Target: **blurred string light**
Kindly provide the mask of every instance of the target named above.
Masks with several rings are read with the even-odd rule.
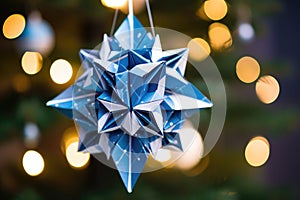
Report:
[[[87,167],[89,163],[90,158],[90,154],[88,153],[78,152],[78,143],[79,139],[75,127],[74,129],[73,127],[66,130],[63,135],[62,145],[62,149],[64,152],[66,156],[66,158],[69,164],[72,168],[79,169],[83,169]]]
[[[68,82],[72,77],[73,73],[73,70],[71,64],[67,61],[63,59],[59,59],[55,61],[54,61],[51,66],[50,69],[50,74],[51,78],[55,83],[60,84],[64,84]]]
[[[212,24],[209,27],[208,33],[211,45],[213,49],[218,51],[223,50],[231,46],[232,44],[232,39],[231,34],[227,26],[221,23],[216,22]]]
[[[254,38],[255,34],[254,28],[253,28],[251,24],[247,23],[241,23],[240,25],[239,23],[238,30],[238,34],[241,39],[245,41],[250,41]]]
[[[139,13],[144,10],[146,3],[145,5],[145,0],[133,0],[133,9],[135,13]],[[126,0],[126,2],[122,7],[121,5],[120,10],[124,13],[128,13],[128,0]]]
[[[10,15],[5,21],[3,25],[3,35],[8,39],[14,39],[20,36],[24,30],[26,24],[26,20],[25,20],[24,16],[23,16],[19,14],[12,14],[14,15]]]
[[[215,21],[223,19],[226,15],[228,11],[227,3],[223,0],[208,0],[204,2],[203,7],[205,13],[208,18]]]
[[[38,127],[35,123],[29,122],[25,124],[24,129],[24,142],[26,147],[29,148],[34,148],[38,146],[40,136],[40,132]]]
[[[189,128],[185,128],[182,130],[182,134],[180,134],[184,152],[181,157],[177,160],[176,161],[175,166],[183,170],[189,170],[196,166],[200,161],[203,155],[204,150],[204,146],[202,138],[199,132],[190,126]],[[193,139],[191,141],[190,139],[191,135]]]
[[[247,83],[251,83],[255,81],[259,76],[260,72],[260,66],[257,60],[249,56],[246,56],[239,59],[236,65],[236,73],[238,77],[242,82]]]
[[[12,85],[14,89],[18,92],[22,93],[28,91],[30,87],[31,83],[30,85],[30,81],[29,79],[26,75],[22,74],[17,74],[13,77],[12,81]]]
[[[246,160],[249,164],[250,165],[254,167],[258,167],[261,166],[266,163],[269,157],[270,153],[270,145],[267,139],[259,136],[260,137],[256,137],[250,140],[246,147],[245,152],[245,156]]]
[[[126,5],[127,1],[128,0],[101,0],[101,2],[104,6],[109,7],[114,9],[118,9]]]
[[[203,39],[201,38],[195,38],[191,40],[190,41],[188,44],[189,52],[189,56],[192,60],[196,61],[200,61],[204,60],[210,55],[211,51],[209,44]]]
[[[273,76],[267,75],[260,78],[259,79],[256,83],[256,93],[261,102],[265,103],[266,104],[270,104],[274,102],[278,98],[280,91],[280,86],[278,82]]]
[[[23,52],[28,51],[32,51],[41,53],[44,56],[48,55],[52,50],[54,46],[55,39],[54,36],[54,32],[52,28],[49,24],[49,23],[42,19],[41,14],[37,11],[33,11],[28,17],[27,23],[25,29],[23,33],[20,37],[18,41],[18,50],[23,53]]]
[[[40,53],[36,52],[32,52],[28,51],[24,53],[22,57],[21,64],[24,71],[26,73],[30,75],[33,75],[37,73],[41,70],[43,62],[43,59]]]
[[[90,157],[90,154],[88,153],[78,152],[78,146],[79,142],[77,141],[68,145],[66,149],[66,157],[68,162],[72,167],[77,168],[84,168],[88,165]]]
[[[149,171],[160,168],[163,166],[169,168],[176,167],[188,173],[188,176],[195,176],[199,174],[206,169],[208,163],[204,162],[204,165],[198,168],[198,164],[202,157],[204,149],[204,145],[201,136],[198,131],[194,129],[190,121],[186,121],[183,126],[178,133],[180,137],[181,142],[183,151],[180,151],[172,149],[160,149],[154,157],[151,154],[148,159],[144,170]],[[197,166],[197,169],[194,167]]]
[[[246,4],[242,3],[239,3],[237,9],[237,15],[238,23],[237,21],[238,27],[238,31],[237,29],[238,35],[242,41],[248,42],[252,40],[255,36],[255,32],[253,27],[250,22],[251,22],[252,14],[250,7]]]
[[[207,21],[211,21],[210,20],[207,16],[204,10],[204,7],[202,3],[202,6],[197,10],[196,15],[202,19]]]
[[[36,151],[32,150],[28,150],[24,155],[22,161],[23,167],[26,173],[30,175],[31,176],[36,176],[42,173],[44,169],[45,165],[44,160],[41,154]]]

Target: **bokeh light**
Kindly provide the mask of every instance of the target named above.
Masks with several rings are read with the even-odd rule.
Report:
[[[78,140],[78,135],[76,130],[75,127],[71,127],[67,129],[66,129],[63,134],[61,146],[62,147],[62,151],[64,154],[67,148],[71,143],[79,141]]]
[[[259,76],[260,72],[260,66],[257,60],[249,56],[246,56],[239,59],[236,65],[236,73],[238,77],[242,82],[247,83],[251,83],[255,81]]]
[[[204,2],[204,11],[207,17],[212,20],[220,20],[226,16],[228,9],[226,2],[223,0],[208,0]]]
[[[24,127],[24,143],[27,148],[33,148],[37,147],[39,142],[40,136],[40,132],[38,127],[35,123],[29,122],[30,123],[26,123]]]
[[[29,150],[24,154],[22,162],[25,172],[31,176],[36,176],[42,173],[45,165],[44,160],[41,154],[36,151],[32,150]]]
[[[247,23],[243,23],[239,25],[238,29],[238,33],[240,38],[246,41],[248,41],[254,38],[255,32],[251,24]]]
[[[189,52],[189,56],[192,60],[199,61],[205,60],[210,54],[211,50],[209,45],[204,39],[200,38],[193,38],[188,44]]]
[[[78,141],[76,141],[69,144],[66,149],[66,156],[67,160],[70,165],[71,166],[75,168],[83,168],[87,166],[89,162],[90,156],[90,154],[88,153],[78,152]]]
[[[209,31],[208,33],[211,45],[214,50],[222,50],[227,48],[231,46],[232,44],[232,39],[231,34],[227,26],[221,23],[215,22],[209,26]]]
[[[155,157],[155,161],[156,160],[160,162],[166,162],[170,160],[171,158],[171,151],[167,149],[159,149]]]
[[[19,14],[14,14],[10,16],[9,16],[5,21],[3,25],[3,35],[8,39],[14,39],[20,36],[24,30],[26,24],[26,20],[25,20],[24,16],[23,16]]]
[[[64,133],[62,139],[62,150],[65,155],[68,162],[71,167],[75,169],[83,169],[87,167],[89,163],[90,155],[89,153],[78,152],[78,146],[79,138],[76,130],[75,127],[69,127]]]
[[[128,0],[101,0],[101,2],[104,6],[116,9],[118,9],[126,5],[127,1]]]
[[[62,59],[58,59],[51,65],[50,70],[50,75],[53,81],[58,84],[62,84],[66,83],[71,79],[73,74],[73,70],[71,64],[67,61]]]
[[[273,76],[267,75],[260,78],[259,79],[256,83],[256,93],[261,102],[265,103],[266,104],[270,104],[277,100],[278,97],[280,92],[280,86],[278,82]]]
[[[22,57],[21,64],[24,71],[26,73],[30,75],[33,75],[37,73],[41,70],[43,63],[43,59],[40,53],[36,52],[32,52],[28,51],[24,53]]]
[[[250,141],[247,145],[245,151],[245,157],[247,161],[249,164],[250,165],[254,167],[258,167],[264,165],[267,161],[269,157],[270,153],[270,145],[267,139],[259,136],[252,139]]]
[[[186,133],[185,134],[180,134],[182,135],[181,140],[183,146],[184,152],[182,156],[176,161],[175,166],[181,169],[185,170],[189,170],[196,166],[198,164],[202,157],[204,150],[204,146],[202,138],[199,132],[196,130],[192,128],[187,128],[182,131]],[[186,135],[191,134],[193,135],[193,139],[192,143],[189,141],[184,141],[187,140],[184,136],[185,135],[186,134]],[[188,139],[190,139],[190,136],[187,136]],[[187,146],[186,145],[186,144],[191,144]]]
[[[20,37],[17,42],[17,50],[21,53],[22,53],[26,51],[31,51],[38,52],[44,56],[47,56],[52,50],[55,44],[55,35],[53,30],[50,24],[42,18],[42,17],[40,13],[41,12],[35,11],[28,16],[27,23],[22,35]]]
[[[146,3],[145,5],[145,0],[133,0],[133,9],[135,14],[139,13],[144,10]],[[120,10],[124,13],[128,13],[128,0],[126,0],[125,4],[124,5],[120,7]]]
[[[200,8],[197,10],[196,15],[200,18],[207,21],[211,21],[210,20],[207,16],[204,10],[204,5],[202,4]]]

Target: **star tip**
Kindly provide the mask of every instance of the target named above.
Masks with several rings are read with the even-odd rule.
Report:
[[[84,54],[85,54],[83,49],[80,49],[79,52],[79,56],[83,59]]]
[[[51,100],[47,102],[46,101],[46,106],[49,106],[47,107],[52,106]]]
[[[103,36],[103,43],[108,41],[109,36],[105,33]]]
[[[84,55],[88,54],[88,49],[80,49],[79,52],[79,54]]]
[[[87,152],[87,150],[85,146],[80,142],[79,143],[77,149],[78,152],[83,152],[83,153]]]

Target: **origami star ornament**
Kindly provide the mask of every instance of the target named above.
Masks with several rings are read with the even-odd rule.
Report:
[[[153,38],[133,15],[129,15],[111,38],[105,35],[100,50],[81,50],[80,54],[85,71],[74,84],[48,103],[46,104],[55,108],[74,120],[77,126],[79,134],[79,151],[88,152],[92,154],[105,153],[107,159],[112,159],[128,191],[131,192],[150,154],[155,156],[160,148],[169,148],[182,150],[180,138],[178,133],[184,121],[189,117],[191,112],[195,112],[203,108],[211,107],[212,103],[195,87],[191,83],[184,79],[184,75],[188,56],[188,49],[186,48],[164,51],[162,49],[159,36]],[[129,25],[133,21],[133,30]]]

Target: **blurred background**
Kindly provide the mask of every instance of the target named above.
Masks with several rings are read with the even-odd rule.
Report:
[[[45,199],[82,199],[86,200],[107,199],[200,199],[210,200],[223,199],[229,200],[248,199],[264,200],[300,199],[300,163],[299,158],[300,146],[298,104],[300,97],[298,92],[299,70],[299,23],[300,15],[298,11],[299,3],[291,0],[234,0],[150,0],[155,26],[173,29],[193,38],[189,44],[191,60],[202,61],[210,55],[217,65],[225,83],[228,101],[227,117],[224,129],[218,143],[209,155],[200,159],[203,148],[202,134],[192,145],[192,151],[186,154],[174,164],[156,172],[146,173],[141,175],[132,194],[127,193],[117,171],[105,166],[89,155],[76,152],[78,140],[73,122],[54,110],[45,106],[46,102],[61,92],[74,82],[77,71],[81,65],[78,53],[81,48],[93,48],[102,41],[103,33],[110,33],[115,9],[120,8],[117,26],[126,16],[126,0],[51,0],[12,0],[0,2],[0,23],[3,29],[0,39],[0,199],[36,200]],[[149,24],[144,0],[134,0],[136,15],[145,27]],[[201,77],[188,68],[186,78],[200,88],[203,84]],[[205,133],[210,111],[204,111],[204,117],[196,134]],[[165,151],[156,159],[163,164],[172,158],[170,152]]]

